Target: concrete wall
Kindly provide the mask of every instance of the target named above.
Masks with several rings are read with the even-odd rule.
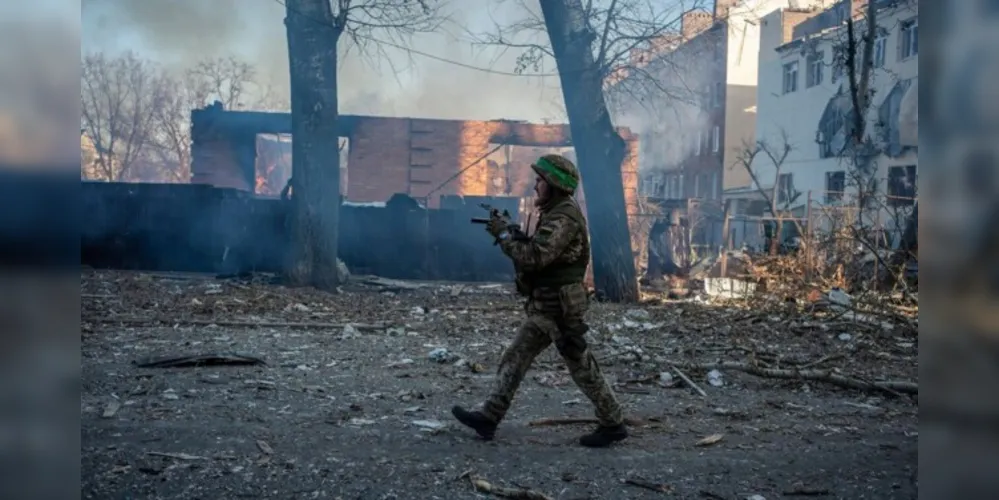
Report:
[[[756,138],[757,102],[757,87],[759,78],[760,56],[762,50],[761,39],[761,19],[769,14],[789,6],[788,0],[745,0],[734,3],[728,10],[727,26],[728,32],[726,67],[726,83],[727,89],[725,119],[726,134],[723,159],[724,173],[724,190],[751,185],[751,177],[739,159],[745,150],[745,144],[753,144]],[[809,0],[796,2],[799,7],[816,8],[831,4],[832,0]]]
[[[820,158],[816,134],[820,119],[829,101],[845,84],[846,77],[832,83],[832,46],[845,40],[845,28],[827,29],[811,35],[815,49],[824,51],[827,63],[822,82],[810,88],[805,85],[806,62],[801,43],[786,39],[787,25],[802,21],[787,15],[792,13],[777,11],[764,17],[762,23],[757,113],[757,139],[773,144],[780,144],[782,134],[786,134],[790,145],[793,149],[781,169],[781,173],[792,173],[794,188],[803,192],[812,191],[814,200],[822,202],[826,173],[850,169],[849,160],[842,158]],[[879,108],[887,95],[900,79],[915,79],[918,75],[918,57],[899,60],[899,24],[918,15],[916,4],[903,2],[904,5],[881,11],[879,24],[887,31],[885,65],[873,73],[874,95],[867,120],[869,133],[875,135]],[[917,165],[917,151],[909,151],[898,157],[879,156],[876,161],[878,168],[877,176],[885,186],[889,167],[899,165]],[[772,186],[775,181],[775,166],[765,155],[758,155],[753,166],[764,186]],[[798,91],[783,94],[783,64],[794,60],[799,60]]]

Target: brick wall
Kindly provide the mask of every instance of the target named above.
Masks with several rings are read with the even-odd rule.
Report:
[[[407,121],[381,118],[372,118],[358,123],[350,138],[347,164],[348,168],[348,187],[346,191],[348,200],[363,202],[386,202],[394,193],[409,193],[409,129]]]
[[[714,17],[713,13],[701,10],[691,10],[684,13],[681,18],[681,32],[684,39],[688,40],[696,36],[711,27],[714,22]]]
[[[405,193],[417,199],[428,197],[429,207],[437,208],[441,195],[497,195],[504,189],[493,185],[498,172],[487,159],[502,155],[502,151],[487,155],[496,144],[512,144],[529,147],[519,149],[524,158],[514,158],[515,162],[526,164],[511,173],[511,196],[520,196],[533,185],[533,175],[526,165],[547,148],[570,148],[569,128],[564,125],[544,125],[505,121],[464,121],[358,116],[341,116],[342,134],[350,138],[347,162],[347,200],[357,202],[385,202],[395,193]],[[258,133],[290,133],[290,119],[287,114],[196,110],[192,115],[192,130],[196,132],[192,153],[193,182],[253,191],[255,140]],[[627,157],[621,168],[628,214],[637,213],[638,179],[638,137],[626,129],[619,129],[627,144]],[[585,203],[585,177],[581,198]]]
[[[207,184],[222,188],[233,188],[243,190],[252,191],[254,187],[246,178],[230,143],[218,141],[205,144],[200,144],[198,148],[192,148],[192,177],[191,182],[195,184]]]

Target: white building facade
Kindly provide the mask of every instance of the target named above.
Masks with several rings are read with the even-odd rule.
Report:
[[[782,8],[762,18],[758,77],[756,139],[776,154],[757,154],[751,166],[760,184],[725,191],[728,197],[754,198],[760,186],[769,194],[776,183],[779,206],[801,215],[809,199],[814,207],[847,205],[856,193],[854,158],[846,150],[850,140],[852,100],[846,68],[847,20],[851,13],[855,21],[855,40],[866,34],[866,0],[844,0],[821,12]],[[918,3],[914,0],[878,0],[877,5],[877,35],[874,44],[870,103],[865,118],[865,134],[872,139],[876,156],[869,164],[885,206],[903,207],[915,204],[918,144]],[[771,156],[781,157],[785,144],[791,149],[778,166]],[[858,67],[863,53],[860,45],[855,53]]]

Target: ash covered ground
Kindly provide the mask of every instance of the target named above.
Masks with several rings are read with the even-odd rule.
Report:
[[[591,406],[573,384],[553,348],[542,354],[528,375],[495,441],[483,443],[451,419],[450,406],[480,403],[490,389],[498,358],[521,320],[522,304],[509,285],[418,283],[354,277],[337,295],[277,286],[260,279],[227,279],[191,275],[85,271],[82,276],[82,473],[84,498],[214,499],[220,498],[459,499],[488,497],[470,479],[558,499],[678,498],[769,499],[796,496],[849,499],[917,498],[917,401],[900,388],[843,388],[823,379],[778,378],[732,369],[741,365],[839,376],[862,383],[916,380],[918,343],[912,327],[863,324],[834,315],[750,309],[694,301],[624,305],[594,304],[590,314],[592,344],[631,421],[632,438],[608,450],[579,448],[576,438],[590,429]],[[143,361],[201,355],[203,360],[252,362],[232,355],[258,358],[266,364],[209,364],[181,367],[141,367]]]

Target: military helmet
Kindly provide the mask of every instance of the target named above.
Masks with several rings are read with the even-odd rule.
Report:
[[[531,165],[532,169],[550,185],[567,193],[573,194],[578,186],[580,178],[579,172],[576,166],[568,159],[563,156],[555,154],[549,154],[539,158]]]

